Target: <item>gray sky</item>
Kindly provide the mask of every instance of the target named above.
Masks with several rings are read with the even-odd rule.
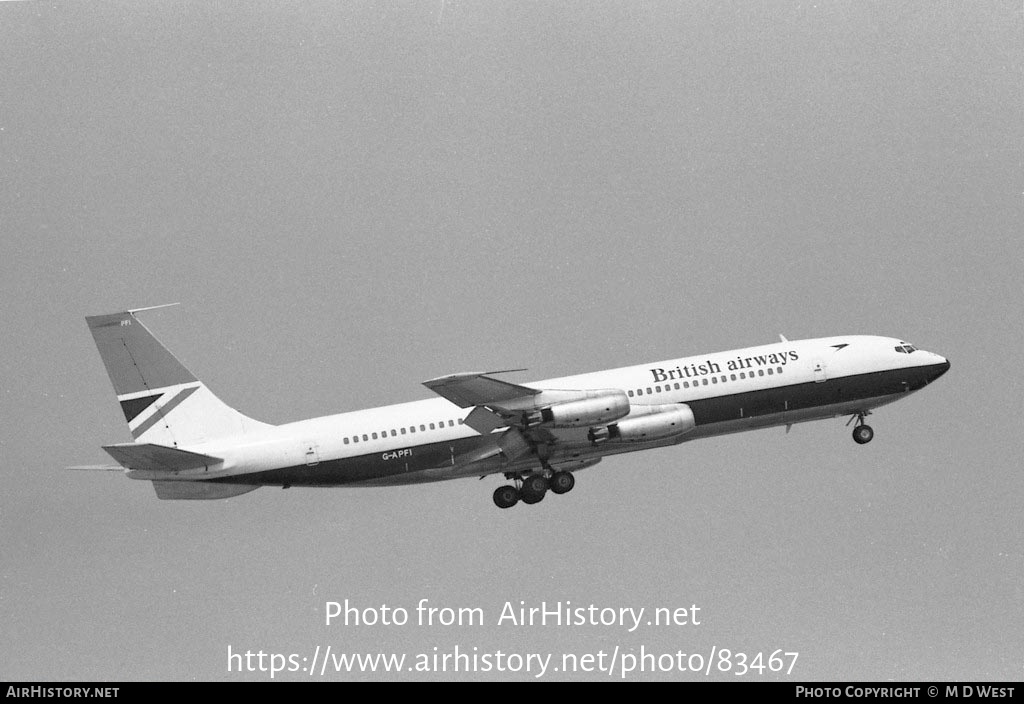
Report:
[[[0,7],[0,294],[3,299],[0,542],[0,677],[13,680],[266,679],[227,671],[227,650],[311,654],[315,648],[408,654],[460,648],[512,652],[622,652],[799,651],[793,679],[1020,679],[1024,673],[1024,554],[1021,463],[1024,221],[1024,10],[1019,2],[960,3],[468,3],[395,3],[3,3]],[[857,447],[839,420],[730,436],[615,458],[580,473],[573,493],[502,512],[490,502],[498,478],[372,490],[265,489],[225,502],[159,502],[148,483],[60,467],[108,461],[99,446],[131,439],[82,316],[174,301],[182,307],[146,314],[145,323],[213,390],[244,413],[274,423],[430,396],[420,380],[459,371],[528,366],[524,381],[774,341],[845,333],[892,334],[949,357],[953,368],[937,385],[873,415],[874,443]],[[702,626],[653,629],[495,626],[505,601],[622,607],[701,606]],[[421,597],[438,606],[480,606],[489,622],[477,628],[325,627],[324,600],[413,608]]]

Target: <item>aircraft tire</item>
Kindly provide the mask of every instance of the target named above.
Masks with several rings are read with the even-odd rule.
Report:
[[[537,494],[526,492],[522,492],[521,497],[521,501],[525,504],[530,505],[538,503],[544,498],[545,493]]]
[[[509,485],[504,485],[495,490],[493,496],[493,500],[496,506],[503,509],[510,508],[514,506],[520,499],[519,491],[513,486]]]
[[[522,485],[520,492],[520,497],[524,504],[534,504],[540,502],[544,497],[548,488],[548,482],[544,477],[538,474],[529,476],[524,479]]]
[[[858,425],[853,430],[853,439],[858,444],[866,444],[873,439],[873,429],[867,425]]]
[[[572,473],[567,471],[558,471],[553,474],[550,481],[550,490],[556,494],[565,494],[572,490],[575,484],[575,479]]]

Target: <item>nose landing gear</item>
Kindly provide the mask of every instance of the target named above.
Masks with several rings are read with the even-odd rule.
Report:
[[[855,419],[858,421],[853,429],[852,436],[854,441],[858,444],[866,444],[872,440],[874,435],[873,429],[864,423],[864,417],[870,413],[869,411],[863,411],[856,414],[848,421],[847,425]]]

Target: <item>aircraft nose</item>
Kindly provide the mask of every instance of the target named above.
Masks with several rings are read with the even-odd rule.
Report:
[[[937,379],[946,373],[950,368],[950,363],[948,359],[943,358],[939,357],[944,360],[933,367],[934,371],[931,380],[933,381]]]

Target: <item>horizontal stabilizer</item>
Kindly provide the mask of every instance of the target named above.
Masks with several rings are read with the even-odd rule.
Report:
[[[159,499],[168,500],[208,500],[229,498],[255,490],[259,486],[186,481],[153,481],[152,483]]]
[[[113,458],[125,468],[136,470],[167,471],[177,471],[207,467],[212,467],[223,462],[223,459],[207,455],[151,443],[143,444],[126,443],[103,447]]]

